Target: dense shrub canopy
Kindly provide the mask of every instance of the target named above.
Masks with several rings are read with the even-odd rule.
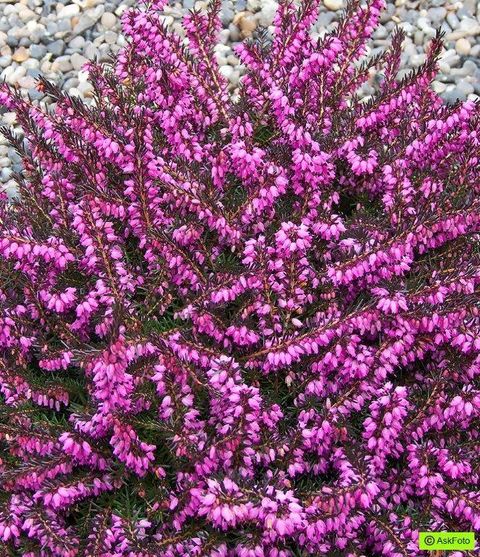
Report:
[[[272,34],[261,32],[237,49],[246,71],[237,99],[232,97],[214,59],[220,1],[214,1],[206,12],[191,12],[184,21],[188,47],[161,22],[162,0],[125,12],[122,22],[129,43],[112,65],[89,64],[97,102],[90,108],[43,80],[39,84],[56,102],[55,110],[39,107],[2,84],[0,102],[16,112],[25,138],[3,131],[22,155],[25,170],[18,177],[20,201],[0,201],[0,478],[0,537],[8,554],[28,556],[284,556],[303,555],[404,557],[418,555],[418,530],[480,530],[479,461],[480,372],[479,297],[479,106],[471,102],[446,107],[430,88],[442,39],[434,38],[424,66],[397,82],[402,34],[395,32],[389,51],[365,61],[366,44],[378,21],[382,0],[352,1],[334,32],[316,40],[308,34],[318,11],[318,1],[281,2]],[[375,95],[366,101],[355,94],[374,68],[382,72]]]

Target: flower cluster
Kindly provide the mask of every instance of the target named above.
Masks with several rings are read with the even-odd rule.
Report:
[[[170,30],[161,14],[167,0],[155,0],[125,11],[122,17],[126,46],[110,64],[88,63],[96,101],[89,107],[41,78],[38,86],[55,101],[52,107],[37,105],[6,84],[0,84],[0,103],[15,111],[24,135],[1,129],[23,160],[16,199],[0,198],[0,540],[8,554],[29,557],[195,557],[292,557],[296,555],[417,557],[419,530],[480,530],[480,311],[480,107],[471,101],[446,106],[430,88],[442,46],[440,34],[432,40],[424,65],[397,81],[403,35],[397,30],[384,54],[368,59],[368,42],[378,22],[384,0],[351,0],[336,28],[317,39],[309,32],[318,15],[319,0],[281,0],[271,32],[263,29],[236,49],[245,73],[234,97],[214,58],[221,0],[185,16],[184,39]],[[358,91],[375,69],[378,79],[370,99],[359,98]]]

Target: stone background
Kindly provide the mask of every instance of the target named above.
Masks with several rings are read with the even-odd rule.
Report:
[[[92,89],[82,68],[86,60],[96,58],[106,60],[110,52],[115,52],[125,43],[120,28],[120,17],[124,10],[133,4],[135,0],[61,0],[0,0],[0,77],[11,84],[15,84],[39,102],[44,96],[35,89],[35,79],[40,73],[59,84],[72,95],[78,95],[90,103]],[[445,42],[446,48],[440,64],[440,74],[432,86],[448,102],[468,98],[475,99],[480,93],[480,1],[466,0],[456,2],[441,0],[398,0],[388,3],[370,46],[370,53],[374,54],[389,45],[389,35],[397,24],[408,34],[404,46],[402,72],[422,64],[425,58],[425,46],[440,26],[446,33]],[[221,14],[223,26],[216,49],[220,70],[230,81],[233,90],[237,86],[242,69],[233,51],[235,44],[252,34],[256,26],[270,26],[277,4],[274,0],[224,0]],[[18,169],[18,157],[0,136],[0,187],[10,189],[13,184],[10,178],[13,169]],[[344,5],[344,0],[324,0],[314,33],[322,34],[336,21]],[[204,5],[204,1],[185,0],[170,4],[165,11],[166,22],[181,33],[181,17],[186,10]],[[15,125],[14,113],[2,112],[2,124]],[[373,90],[371,84],[365,84],[361,93],[367,97]]]

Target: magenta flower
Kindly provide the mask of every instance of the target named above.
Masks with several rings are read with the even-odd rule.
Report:
[[[235,97],[217,66],[214,53],[221,1],[214,0],[206,11],[192,11],[184,18],[185,41],[168,29],[159,16],[167,1],[157,0],[124,12],[122,17],[127,43],[112,65],[87,64],[96,99],[89,108],[43,79],[38,85],[55,100],[55,110],[35,105],[5,84],[0,85],[0,103],[17,113],[25,138],[2,129],[24,160],[17,200],[0,198],[0,539],[8,554],[30,557],[167,557],[208,555],[214,557],[292,557],[296,555],[415,557],[419,530],[479,531],[480,299],[479,105],[471,102],[446,106],[430,88],[442,46],[440,35],[433,39],[424,65],[397,82],[403,34],[395,31],[391,48],[369,61],[366,46],[380,18],[384,0],[352,1],[334,31],[317,40],[309,32],[319,13],[317,0],[281,1],[271,35],[265,30],[237,48],[245,72]],[[374,68],[381,77],[371,98],[362,100],[357,93]]]

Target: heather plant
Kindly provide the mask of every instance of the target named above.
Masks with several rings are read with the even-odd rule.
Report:
[[[6,85],[0,86],[0,102],[16,114],[25,136],[2,130],[22,157],[24,169],[17,177],[19,198],[1,200],[0,217],[0,535],[5,555],[68,557],[234,556],[245,557],[329,556],[404,557],[418,555],[418,530],[480,531],[480,394],[479,105],[471,102],[446,106],[430,88],[442,46],[440,34],[432,40],[425,64],[398,81],[403,34],[397,30],[387,51],[368,60],[366,45],[378,22],[383,0],[352,1],[333,32],[315,40],[310,33],[319,1],[280,2],[272,35],[263,30],[236,50],[246,70],[237,97],[233,97],[214,59],[220,1],[184,17],[185,41],[165,27],[160,14],[166,0],[158,0],[124,12],[123,27],[128,44],[111,64],[88,64],[96,101],[89,107],[41,78],[38,85],[56,102],[54,109],[34,104]],[[366,101],[356,93],[374,69],[379,72],[376,93]]]

